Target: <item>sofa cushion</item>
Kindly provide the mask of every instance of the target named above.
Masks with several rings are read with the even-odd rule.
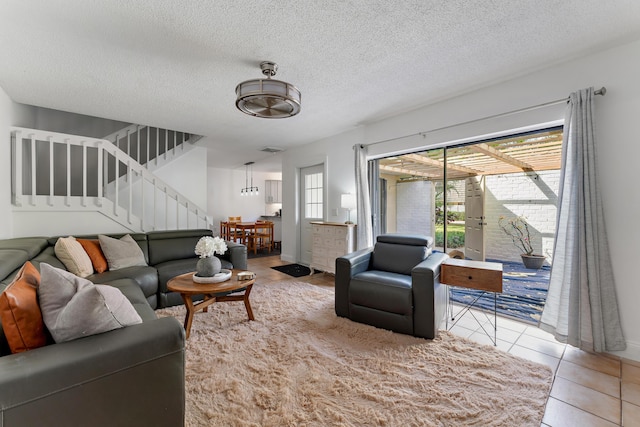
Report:
[[[24,250],[29,258],[33,258],[35,256],[48,246],[48,241],[46,237],[25,237],[23,238],[14,238],[10,239],[0,240],[0,249],[17,249]]]
[[[48,264],[54,267],[64,269],[66,268],[62,262],[55,256],[54,247],[50,246],[45,248],[42,252],[32,259],[30,260],[33,265],[40,271],[40,265],[44,263]]]
[[[155,231],[147,233],[149,249],[149,264],[154,265],[173,260],[195,258],[195,247],[201,237],[214,235],[210,229],[196,229],[194,230],[160,231]]]
[[[41,264],[41,281],[38,294],[44,322],[56,342],[63,342],[116,329],[135,324],[142,323],[142,320],[131,304],[119,289],[106,285],[97,285],[85,279],[63,270],[52,267],[47,264]]]
[[[431,246],[433,241],[430,237],[424,236],[413,236],[397,234],[387,234],[378,236],[371,259],[371,269],[391,272],[409,275],[414,267],[428,257],[432,251]]]
[[[47,339],[42,315],[37,298],[37,289],[40,282],[40,275],[38,271],[28,260],[20,270],[15,279],[0,296],[0,318],[5,336],[12,353],[20,353],[46,345]]]
[[[98,239],[77,239],[78,243],[80,243],[90,259],[95,273],[102,273],[108,269],[108,263],[106,258],[102,250]]]
[[[397,314],[411,314],[413,310],[412,283],[411,276],[383,271],[369,270],[362,273],[356,274],[351,280],[349,291],[349,303]]]
[[[148,266],[134,266],[112,271],[110,270],[100,274],[95,274],[87,277],[87,279],[97,284],[109,284],[116,280],[127,278],[134,280],[138,285],[145,297],[149,297],[156,294],[158,291],[158,274],[155,268]]]
[[[21,267],[25,262],[29,260],[28,252],[20,249],[0,249],[0,277],[2,278],[9,277]],[[10,283],[11,279],[7,281]]]
[[[108,262],[109,270],[116,270],[133,266],[147,266],[146,260],[143,252],[134,239],[128,234],[119,239],[117,239],[104,235],[98,236],[101,248]]]
[[[122,292],[132,305],[144,323],[145,322],[151,320],[157,319],[155,312],[149,304],[147,299],[141,290],[139,285],[135,280],[128,278],[114,280],[109,282],[108,285],[118,289]]]
[[[93,266],[90,258],[82,246],[73,236],[67,237],[59,237],[54,247],[54,251],[57,258],[65,265],[66,269],[75,275],[82,277],[85,277],[93,273]]]

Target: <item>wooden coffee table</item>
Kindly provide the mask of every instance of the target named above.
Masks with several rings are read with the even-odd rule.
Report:
[[[232,278],[226,281],[217,283],[197,283],[192,280],[193,272],[180,275],[173,278],[168,281],[167,286],[168,290],[180,293],[187,310],[184,326],[187,339],[189,336],[194,314],[200,310],[207,312],[210,305],[216,302],[243,301],[246,308],[249,320],[254,320],[254,316],[249,301],[249,297],[255,278],[250,280],[240,281],[237,280],[237,274],[243,270],[232,269]],[[204,300],[194,304],[191,296],[203,294]],[[228,295],[228,293],[245,291],[240,295]]]

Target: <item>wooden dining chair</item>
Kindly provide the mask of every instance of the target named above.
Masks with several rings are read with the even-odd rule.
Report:
[[[236,223],[242,222],[242,216],[228,216],[228,224],[227,231],[229,238],[227,240],[237,242],[242,242],[243,236],[243,231],[235,227]]]
[[[227,221],[220,221],[220,236],[225,240],[230,241],[229,224]]]
[[[250,236],[249,240],[250,244],[248,249],[252,250],[256,255],[258,250],[267,249],[270,254],[273,248],[273,229],[274,225],[272,221],[257,220],[255,226],[254,233]]]

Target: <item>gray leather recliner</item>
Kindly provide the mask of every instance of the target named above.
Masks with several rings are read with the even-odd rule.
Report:
[[[447,295],[447,287],[439,282],[440,265],[449,256],[443,253],[432,253],[433,240],[431,237],[399,234],[387,234],[378,236],[374,247],[358,251],[336,259],[335,292],[335,310],[337,315],[354,321],[397,332],[430,339],[435,338],[446,313]]]

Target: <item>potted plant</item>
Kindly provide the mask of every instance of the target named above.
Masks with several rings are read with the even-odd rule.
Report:
[[[516,247],[522,250],[521,257],[525,268],[530,269],[540,269],[544,263],[545,259],[545,255],[535,254],[533,253],[534,251],[531,240],[529,224],[524,217],[520,216],[509,218],[508,219],[502,216],[498,220],[499,226],[503,231],[503,232],[509,236]]]
[[[195,248],[195,252],[200,258],[197,263],[196,268],[196,275],[199,277],[212,277],[221,271],[221,261],[213,255],[217,253],[221,255],[225,253],[227,249],[227,245],[223,239],[219,237],[203,236],[198,241]]]

